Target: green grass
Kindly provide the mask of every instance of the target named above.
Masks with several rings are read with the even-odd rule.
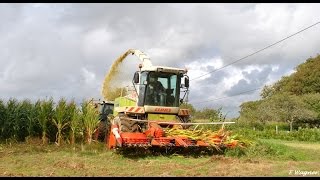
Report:
[[[199,157],[176,155],[178,154],[153,156],[131,157],[125,156],[106,149],[103,143],[94,143],[91,145],[77,145],[73,147],[69,145],[64,145],[60,147],[53,145],[42,146],[38,144],[17,143],[11,144],[0,144],[0,176],[153,176],[157,177],[168,176],[289,176],[289,170],[314,171],[319,171],[320,163],[320,143],[310,143],[295,141],[289,141],[265,139],[261,139],[246,150],[236,149],[227,151],[225,155],[204,155]]]
[[[261,158],[261,157],[272,160],[284,161],[288,160],[299,161],[320,161],[320,143],[315,143],[295,141],[289,141],[269,139],[258,139],[253,145],[246,149],[240,148],[231,149],[226,152],[226,156],[236,157],[253,158]]]

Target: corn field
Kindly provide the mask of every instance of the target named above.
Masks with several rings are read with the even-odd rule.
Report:
[[[37,100],[35,103],[28,99],[18,101],[17,99],[11,98],[6,102],[0,99],[0,142],[15,141],[22,142],[29,138],[37,138],[42,139],[42,144],[53,143],[59,145],[63,143],[70,143],[70,144],[82,142],[91,142],[92,134],[95,130],[96,126],[93,126],[99,123],[99,115],[97,112],[87,100],[83,100],[82,104],[78,106],[73,100],[68,102],[62,97],[56,104],[52,98]]]

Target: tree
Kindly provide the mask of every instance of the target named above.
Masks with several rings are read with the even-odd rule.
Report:
[[[315,126],[319,126],[320,128],[320,93],[310,93],[302,95],[302,99],[307,105],[308,109],[312,110],[317,114],[315,119],[308,119],[304,122],[307,123],[315,127]]]
[[[295,68],[295,72],[288,76],[284,76],[278,81],[272,85],[270,86],[265,86],[262,91],[261,94],[262,98],[270,97],[271,96],[280,93],[289,92],[290,94],[301,95],[309,93],[316,93],[320,92],[320,55],[316,56],[318,57],[308,59],[303,63],[299,65]]]
[[[272,97],[270,101],[270,105],[272,108],[269,115],[275,119],[278,119],[278,121],[286,122],[289,123],[290,127],[290,131],[292,131],[293,127],[293,123],[298,121],[302,119],[310,118],[311,119],[316,117],[316,113],[313,111],[307,108],[307,103],[303,102],[301,98],[295,95],[292,95],[288,93],[281,93],[283,94],[278,94]]]
[[[241,123],[251,125],[251,126],[256,124],[259,123],[259,107],[262,102],[263,101],[260,100],[256,101],[251,101],[245,102],[240,105],[240,116],[238,122]]]
[[[214,121],[219,120],[220,115],[219,117],[220,108],[219,110],[217,110],[210,108],[205,108],[201,110],[196,112],[196,118],[199,119],[209,119],[210,121]]]
[[[303,123],[311,123],[315,124],[320,123],[320,101],[318,93],[320,92],[320,56],[318,55],[314,58],[310,58],[295,68],[295,72],[288,76],[284,76],[273,85],[265,86],[260,93],[262,100],[257,101],[257,103],[243,103],[241,106],[239,121],[250,120],[264,123],[268,121],[284,121],[289,123],[292,131],[292,124],[296,122]],[[261,104],[258,103],[260,101]]]
[[[307,104],[310,109],[314,110],[317,114],[317,118],[320,118],[320,93],[307,93],[309,94],[305,94],[302,96],[302,100]]]

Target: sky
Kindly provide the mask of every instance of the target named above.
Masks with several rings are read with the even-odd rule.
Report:
[[[260,99],[260,90],[243,93],[243,92],[269,85],[294,72],[296,66],[304,62],[307,58],[316,56],[320,50],[320,25],[315,26],[289,39],[263,51],[224,68],[216,70],[224,66],[276,42],[313,24],[320,21],[319,12],[320,4],[266,3],[209,4],[199,3],[158,3],[146,4],[142,3],[132,4],[121,3],[77,4],[68,3],[54,4],[47,3],[7,4],[0,3],[0,99],[6,100],[10,98],[35,100],[43,98],[52,97],[56,100],[62,97],[69,99],[75,99],[78,103],[87,98],[102,99],[101,90],[104,78],[108,72],[114,60],[129,49],[138,49],[149,55],[153,65],[187,68],[190,79],[190,91],[188,100],[196,109],[209,108],[221,108],[223,113],[231,118],[239,115],[240,106],[243,102],[252,101]],[[140,62],[137,58],[130,56],[121,65],[119,72],[130,81]]]

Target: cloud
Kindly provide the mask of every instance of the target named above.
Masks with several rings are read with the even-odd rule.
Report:
[[[226,90],[225,93],[226,95],[231,96],[255,89],[262,87],[268,79],[269,74],[272,72],[272,67],[266,67],[262,69],[261,69],[258,67],[250,67],[253,69],[246,71],[247,70],[242,71],[243,77],[243,79],[239,80],[237,84],[233,85],[230,89]],[[248,92],[248,94],[252,94],[252,92]]]
[[[84,98],[101,98],[101,89],[104,78],[114,60],[130,48],[140,49],[149,55],[154,65],[170,66],[188,69],[190,80],[190,102],[197,102],[229,96],[266,84],[270,84],[293,72],[294,67],[303,62],[311,56],[315,56],[319,51],[320,44],[319,27],[317,26],[255,55],[228,66],[227,65],[298,31],[317,21],[319,4],[277,4],[265,3],[256,4],[250,3],[238,4],[198,4],[194,3],[180,4],[147,4],[143,3],[135,4],[114,4],[110,3],[92,4],[33,4],[0,4],[0,19],[2,24],[0,28],[0,98],[16,97],[36,99],[52,95],[56,100],[60,97],[74,98],[78,101]],[[251,93],[198,104],[196,108],[224,106],[235,117],[242,102],[259,98],[259,91]],[[137,58],[130,56],[122,63],[120,71],[119,84],[131,83],[132,77],[140,62]],[[224,66],[221,70],[216,70]]]

